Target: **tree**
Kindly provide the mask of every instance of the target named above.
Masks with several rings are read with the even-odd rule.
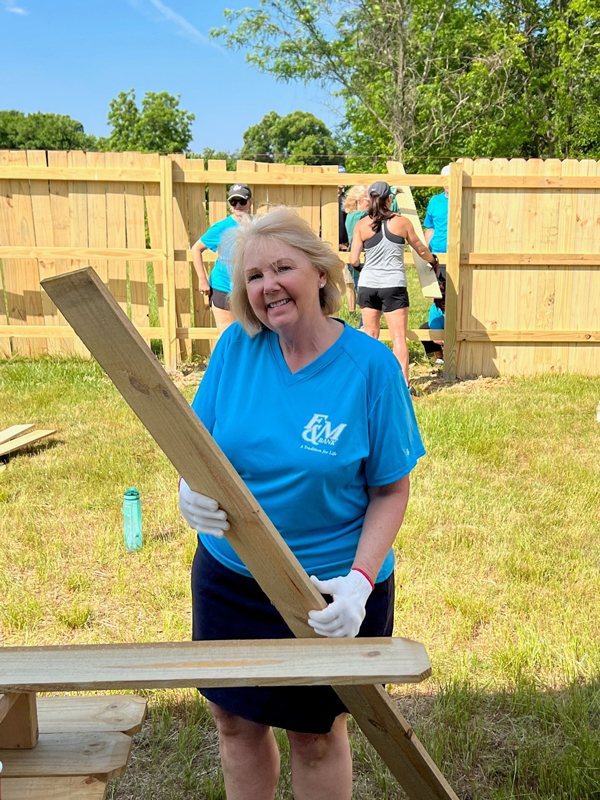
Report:
[[[85,134],[83,124],[66,115],[39,112],[28,114],[14,110],[0,111],[0,149],[64,150],[97,150],[97,141],[95,137]]]
[[[137,105],[133,88],[127,92],[122,92],[110,102],[108,121],[112,128],[110,136],[106,139],[101,140],[102,149],[114,151],[130,151],[172,153],[187,151],[192,138],[191,124],[196,115],[179,108],[180,95],[176,97],[165,92],[147,92],[144,96],[141,109]]]
[[[324,122],[309,112],[296,111],[283,117],[272,110],[257,124],[247,129],[243,135],[244,144],[241,153],[241,158],[251,158],[259,161],[314,165],[326,163],[340,163],[344,160],[338,156],[339,146]]]
[[[600,98],[599,0],[528,0],[522,4],[506,0],[479,2],[472,0],[257,0],[258,7],[225,12],[227,25],[210,32],[229,47],[247,49],[247,62],[283,81],[315,81],[345,100],[344,134],[346,146],[415,162],[435,156],[468,155],[508,156],[517,155],[559,156],[600,153],[600,123],[596,109]]]

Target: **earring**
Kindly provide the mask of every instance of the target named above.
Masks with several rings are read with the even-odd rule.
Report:
[[[327,284],[323,283],[321,284],[320,284],[319,288],[321,289],[325,287],[325,285]]]

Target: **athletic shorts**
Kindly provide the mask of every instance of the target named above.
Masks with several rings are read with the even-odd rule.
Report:
[[[222,310],[229,310],[229,293],[216,289],[211,286],[209,292],[209,306],[212,307],[213,306]]]
[[[358,296],[358,305],[362,308],[368,308],[377,310],[385,313],[395,311],[400,309],[409,308],[409,301],[408,290],[403,287],[377,288],[359,287]]]
[[[344,280],[346,285],[349,286],[354,286],[354,280],[349,267],[348,265],[344,265]]]
[[[273,639],[294,638],[287,624],[254,579],[239,574],[225,567],[210,554],[199,540],[192,568],[193,640],[252,639]],[[248,720],[301,733],[324,734],[329,732],[336,717],[348,711],[331,686],[281,686],[277,687],[198,688],[205,697],[227,711]],[[394,610],[394,573],[387,580],[377,583],[367,602],[366,615],[359,633],[359,637],[388,637],[392,635]]]

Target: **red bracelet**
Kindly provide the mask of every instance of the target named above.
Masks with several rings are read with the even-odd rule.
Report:
[[[374,589],[374,583],[373,581],[367,573],[361,569],[360,568],[352,567],[351,571],[356,571],[363,575],[368,581],[370,584],[372,589]]]

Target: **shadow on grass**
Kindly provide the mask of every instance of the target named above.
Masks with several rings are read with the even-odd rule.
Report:
[[[527,681],[504,691],[479,690],[457,682],[443,688],[436,694],[395,694],[399,708],[461,800],[590,800],[600,797],[600,678],[584,682],[576,681],[561,690],[549,690]],[[181,797],[226,800],[220,770],[216,732],[206,702],[191,691],[184,700],[171,699],[167,692],[146,693],[151,707],[144,729],[136,738],[132,763],[123,779],[110,785],[108,797],[114,800],[174,800]],[[404,800],[405,795],[353,721],[349,720],[354,760],[354,800]],[[287,739],[282,731],[275,731],[282,757],[281,776],[276,800],[293,800]]]

